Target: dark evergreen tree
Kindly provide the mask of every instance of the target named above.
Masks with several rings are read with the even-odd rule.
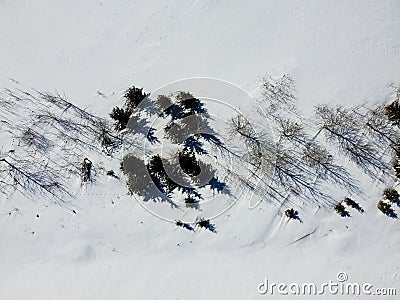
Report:
[[[135,108],[139,105],[140,102],[144,100],[147,96],[148,95],[143,92],[143,88],[137,88],[134,85],[125,92],[124,98],[126,99],[126,109],[131,113],[133,112]]]
[[[124,108],[114,107],[111,113],[110,112],[110,117],[116,121],[114,126],[117,131],[120,131],[126,128],[130,118],[134,111],[137,107],[148,95],[144,93],[142,88],[137,88],[133,86],[127,90],[124,95],[125,101]]]
[[[206,113],[206,109],[204,108],[203,104],[199,99],[194,97],[193,95],[187,92],[179,92],[176,97],[177,99],[177,105],[182,109],[184,116],[186,116],[196,114]]]
[[[184,172],[190,176],[196,176],[200,174],[201,170],[198,162],[196,158],[193,150],[186,148],[183,149],[183,150],[179,152],[179,162],[181,167]]]
[[[115,125],[114,123],[115,130],[120,131],[126,128],[127,125],[132,112],[128,110],[122,109],[124,108],[114,107],[111,113],[110,112],[110,116],[114,121],[115,119]]]
[[[200,135],[195,135],[188,137],[184,142],[184,147],[190,149],[194,151],[198,154],[207,154],[208,152],[203,148],[203,144],[200,140]]]
[[[165,195],[169,196],[172,191],[178,187],[178,185],[169,177],[164,168],[162,160],[160,156],[159,155],[156,155],[152,156],[147,166],[150,176],[152,180],[156,185],[160,191],[162,191]]]
[[[178,120],[194,114],[200,114],[207,113],[207,111],[204,107],[203,103],[199,99],[194,97],[193,95],[187,92],[178,92],[175,97],[177,102],[172,102],[171,98],[164,95],[160,95],[157,100],[156,106],[162,111],[162,115],[169,115],[172,121]]]

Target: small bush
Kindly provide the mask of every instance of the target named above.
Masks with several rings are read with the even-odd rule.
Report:
[[[299,216],[298,211],[297,211],[292,208],[288,209],[285,212],[286,217],[288,217],[290,219],[297,220],[301,223],[303,222],[301,218]]]
[[[187,208],[191,208],[198,209],[199,207],[199,201],[192,197],[193,196],[189,196],[185,198],[185,204]]]
[[[203,218],[201,218],[197,223],[201,228],[209,226],[207,225],[210,224],[210,221]]]
[[[395,218],[397,218],[397,216],[393,209],[391,208],[391,204],[389,203],[387,203],[382,200],[381,199],[378,203],[377,208],[383,213],[388,216]]]
[[[355,209],[362,213],[364,212],[364,210],[357,202],[350,198],[346,197],[344,200],[344,201],[346,205]]]
[[[388,188],[384,190],[383,194],[384,198],[388,200],[393,203],[397,203],[399,200],[399,194],[395,189],[391,188]]]
[[[175,223],[178,227],[182,227],[190,231],[193,231],[194,230],[193,227],[186,223],[181,222],[183,221],[177,220],[176,219]]]
[[[343,217],[350,216],[350,215],[346,210],[342,203],[337,203],[334,207],[335,210],[337,214],[338,214]]]
[[[285,212],[285,214],[287,217],[292,219],[297,217],[298,216],[298,212],[296,211],[292,208],[288,209]]]
[[[114,171],[112,170],[108,170],[106,173],[107,176],[110,176],[114,178],[118,178],[118,177]]]
[[[204,228],[209,230],[214,233],[216,233],[215,226],[212,224],[211,224],[210,220],[202,218],[196,223],[200,228]]]

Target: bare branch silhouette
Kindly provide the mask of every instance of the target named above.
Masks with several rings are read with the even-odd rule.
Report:
[[[357,165],[358,167],[373,179],[378,179],[381,172],[387,173],[389,170],[388,164],[382,159],[382,153],[363,133],[363,128],[359,120],[351,108],[347,108],[339,107],[333,108],[326,105],[321,105],[316,108],[316,112],[318,120],[318,131],[317,136],[320,132],[324,132],[327,141],[337,146],[341,152]]]

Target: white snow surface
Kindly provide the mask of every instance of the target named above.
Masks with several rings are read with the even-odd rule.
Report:
[[[2,0],[0,6],[0,89],[13,86],[12,78],[27,87],[65,94],[70,101],[103,116],[107,116],[113,106],[121,104],[123,91],[133,84],[151,92],[172,81],[195,76],[213,77],[231,82],[256,96],[261,77],[266,73],[274,75],[291,74],[296,82],[300,107],[309,114],[317,103],[353,104],[380,101],[390,94],[389,85],[400,81],[400,4],[399,0],[277,1],[266,0],[242,1],[211,1],[51,0]],[[102,175],[95,185],[83,189],[77,185],[74,192],[81,194],[71,205],[77,213],[41,198],[29,199],[17,193],[2,198],[0,204],[0,299],[232,299],[259,299],[271,297],[257,293],[257,285],[266,278],[274,282],[320,283],[335,280],[338,272],[346,272],[351,282],[369,282],[376,287],[397,287],[397,296],[386,296],[381,299],[397,299],[400,292],[400,221],[383,216],[375,206],[385,187],[364,177],[360,179],[366,196],[356,199],[366,211],[363,215],[353,211],[351,218],[342,218],[333,212],[308,206],[299,211],[304,222],[287,221],[279,207],[264,202],[251,211],[247,202],[240,199],[229,211],[212,221],[217,227],[217,234],[201,229],[191,232],[159,219],[148,212],[132,197],[127,195],[124,183]],[[118,159],[110,160],[100,156],[93,159],[96,163],[118,170]],[[276,299],[311,298],[273,295]],[[0,143],[5,151],[11,145],[5,140]],[[331,296],[346,299],[352,296]]]

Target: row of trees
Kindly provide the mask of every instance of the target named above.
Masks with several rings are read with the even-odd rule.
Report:
[[[154,101],[140,89],[132,88],[137,93],[132,98],[137,100],[134,105],[135,109],[148,98],[148,102],[139,111],[146,110],[145,116],[134,110],[130,116],[134,133],[147,133],[146,138],[153,143],[160,143],[154,134],[156,129],[147,127],[149,114],[157,114],[168,120],[163,130],[163,134],[174,143],[181,145],[177,159],[167,158],[157,155],[151,156],[147,162],[141,162],[150,174],[149,179],[169,200],[176,188],[187,194],[185,201],[196,208],[201,195],[183,184],[178,184],[166,169],[184,171],[177,176],[191,182],[201,171],[201,157],[209,155],[210,149],[204,148],[204,141],[223,157],[217,161],[216,166],[226,174],[223,183],[214,177],[209,185],[221,192],[228,185],[239,185],[249,190],[261,201],[266,200],[286,205],[310,203],[325,207],[332,207],[337,201],[332,195],[332,185],[349,195],[362,195],[357,178],[357,173],[348,169],[352,164],[372,179],[391,184],[400,176],[400,136],[399,132],[400,116],[400,93],[398,88],[391,100],[371,105],[364,104],[351,107],[324,105],[317,105],[313,118],[304,118],[297,106],[296,90],[293,79],[287,74],[278,78],[264,77],[261,86],[262,96],[259,100],[259,116],[248,116],[238,115],[230,120],[230,143],[222,143],[213,130],[208,126],[207,117],[208,113],[203,103],[188,92],[178,92],[173,95],[161,95]],[[142,189],[136,180],[134,184],[128,184],[132,193]],[[211,134],[190,134],[198,132],[200,128],[207,128]],[[129,183],[135,175],[131,172],[126,172]],[[239,148],[234,143],[240,139],[245,147]],[[227,162],[234,160],[235,167]],[[133,107],[126,103],[124,108]],[[117,123],[125,121],[116,119]],[[269,120],[266,123],[259,120]]]
[[[96,116],[80,108],[59,95],[34,91],[8,90],[0,95],[1,129],[10,136],[12,143],[8,150],[2,149],[0,161],[0,183],[3,191],[16,188],[33,193],[38,190],[63,202],[69,196],[72,177],[80,177],[82,182],[90,182],[96,174],[96,169],[87,155],[90,151],[110,155],[124,147],[129,147],[130,151],[124,158],[122,165],[130,192],[143,196],[145,201],[166,201],[176,206],[173,198],[180,192],[187,207],[200,208],[205,186],[219,193],[230,193],[228,186],[240,186],[251,191],[258,201],[272,201],[284,206],[311,203],[321,206],[330,207],[336,202],[331,193],[332,185],[350,195],[362,193],[357,180],[357,172],[349,172],[349,166],[355,166],[372,179],[391,184],[400,177],[400,89],[396,90],[389,101],[369,105],[365,104],[350,107],[325,105],[316,106],[313,118],[304,118],[297,106],[296,90],[293,79],[287,74],[278,78],[266,77],[262,80],[258,115],[248,116],[238,115],[229,120],[229,137],[222,141],[210,124],[209,114],[203,102],[188,92],[179,91],[169,95],[161,95],[154,99],[142,89],[133,86],[124,93],[125,104],[121,107],[115,107],[109,115],[114,122],[113,128],[107,119]],[[173,154],[155,153],[163,138],[176,147]],[[162,128],[152,128],[154,119],[160,117],[164,121]],[[214,165],[207,162],[211,155],[219,156]],[[149,143],[155,147],[143,148],[143,142]],[[220,180],[218,174],[224,174],[224,180]]]
[[[389,103],[385,102],[369,106],[365,104],[351,107],[319,105],[315,108],[315,116],[307,119],[301,115],[296,104],[296,90],[292,79],[288,74],[278,78],[267,77],[263,79],[259,113],[267,121],[260,126],[256,119],[251,121],[239,115],[230,121],[231,132],[245,141],[249,148],[246,155],[238,157],[250,166],[249,171],[253,172],[252,176],[238,178],[261,199],[272,200],[286,205],[296,199],[321,206],[331,207],[336,201],[331,195],[330,188],[332,184],[349,195],[361,193],[356,176],[357,172],[349,172],[347,160],[371,178],[388,184],[393,183],[395,176],[399,179],[400,104],[399,88]]]

